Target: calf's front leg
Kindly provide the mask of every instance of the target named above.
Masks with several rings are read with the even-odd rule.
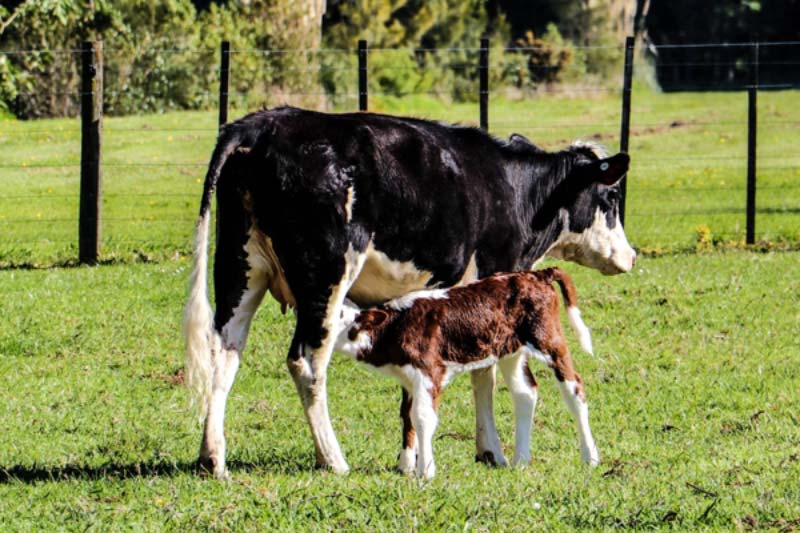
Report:
[[[530,445],[533,417],[538,396],[538,385],[527,365],[527,359],[521,351],[500,360],[499,365],[512,396],[514,409],[515,423],[515,444],[513,465],[524,465],[530,463]]]
[[[415,429],[418,443],[417,448],[417,455],[416,472],[418,477],[430,479],[435,476],[435,465],[432,445],[433,437],[438,421],[436,410],[438,402],[438,387],[430,385],[430,380],[423,377],[420,372],[414,377],[411,401],[411,419]]]

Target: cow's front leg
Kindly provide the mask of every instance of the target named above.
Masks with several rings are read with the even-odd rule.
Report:
[[[476,461],[498,466],[507,466],[507,461],[503,453],[495,423],[493,408],[493,400],[496,378],[496,366],[492,366],[474,371],[470,373],[472,383],[475,403],[476,419]]]
[[[364,256],[351,251],[339,260],[344,263],[343,268],[331,270],[343,272],[329,284],[319,283],[293,290],[298,299],[297,325],[287,360],[287,364],[301,399],[306,417],[311,429],[316,451],[316,463],[318,467],[328,467],[338,473],[346,473],[349,469],[340,448],[331,424],[327,402],[327,369],[339,330],[343,302],[347,292],[363,266]]]

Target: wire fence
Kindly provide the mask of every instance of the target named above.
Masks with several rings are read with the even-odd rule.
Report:
[[[800,109],[796,104],[800,42],[664,45],[654,51],[662,58],[653,67],[638,59],[631,96],[629,152],[632,158],[626,201],[626,232],[634,245],[646,251],[669,251],[718,244],[740,245],[747,237],[749,91],[758,92],[755,224],[755,240],[797,247],[800,237]],[[103,118],[102,135],[101,260],[165,258],[188,254],[204,173],[218,130],[217,101],[224,94],[233,118],[253,109],[288,104],[328,111],[356,111],[366,88],[360,85],[357,50],[229,50],[228,87],[220,89],[220,55],[218,50],[149,49],[141,53],[158,55],[163,69],[134,75],[158,82],[147,86],[131,82],[132,73],[115,65],[115,50],[103,50],[103,99],[105,108],[127,113],[125,95],[146,92],[150,107],[161,113]],[[517,132],[548,149],[562,148],[577,139],[595,140],[617,151],[620,143],[625,47],[576,47],[580,53],[604,53],[612,76],[579,75],[568,79],[551,79],[552,65],[531,64],[527,54],[537,48],[491,48],[486,65],[480,66],[482,47],[437,49],[367,49],[366,74],[370,110],[480,126],[481,70],[487,71],[487,129],[499,138]],[[3,122],[0,131],[0,266],[19,266],[74,262],[78,255],[82,122],[73,119]],[[178,111],[179,102],[159,107],[183,81],[170,78],[172,61],[189,57],[202,64],[203,90],[190,93],[195,111]],[[69,115],[77,116],[83,95],[78,78],[57,91],[31,89],[40,101],[62,99]],[[718,68],[718,82],[693,87],[693,92],[679,92],[692,70]],[[669,86],[675,92],[659,92],[647,84],[666,70],[680,72]],[[15,50],[0,54],[47,54],[79,60],[82,50]],[[747,50],[749,55],[711,60],[708,50]],[[782,50],[782,56],[763,50]]]

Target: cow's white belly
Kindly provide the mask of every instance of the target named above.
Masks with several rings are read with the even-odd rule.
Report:
[[[427,284],[432,277],[432,273],[418,268],[412,261],[395,261],[391,259],[384,253],[374,249],[371,242],[365,251],[366,257],[363,268],[348,293],[348,297],[362,307],[378,304],[404,295],[412,291],[428,288]]]
[[[385,253],[375,250],[371,242],[365,251],[366,257],[362,270],[348,293],[348,297],[357,304],[363,307],[379,304],[401,297],[413,291],[433,288],[427,284],[433,276],[432,272],[420,269],[411,261],[397,261],[390,259]],[[477,268],[474,253],[457,285],[468,283],[477,280]]]

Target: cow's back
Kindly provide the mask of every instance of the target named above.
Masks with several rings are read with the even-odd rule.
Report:
[[[259,226],[275,241],[280,241],[280,234],[301,226],[316,226],[320,233],[348,230],[357,247],[363,245],[366,255],[364,269],[348,295],[359,304],[374,304],[394,298],[413,290],[434,286],[449,286],[474,279],[478,273],[476,250],[486,238],[487,229],[494,229],[504,217],[502,238],[514,243],[517,229],[511,222],[518,193],[504,171],[504,156],[501,143],[477,129],[367,113],[333,115],[288,108],[272,110],[267,130],[249,155],[257,163],[247,185],[260,205],[254,206]],[[508,243],[493,243],[508,248]],[[267,172],[262,171],[265,157]],[[509,270],[513,264],[502,265]]]

